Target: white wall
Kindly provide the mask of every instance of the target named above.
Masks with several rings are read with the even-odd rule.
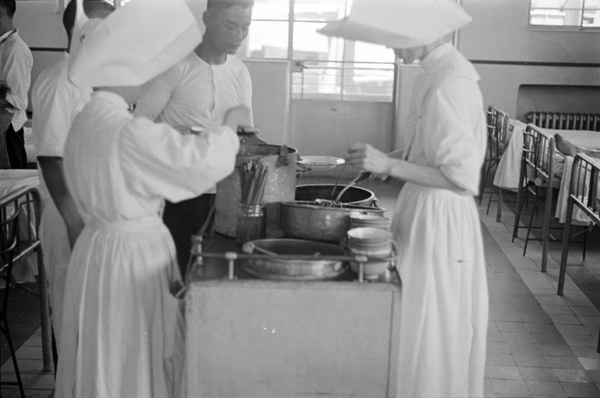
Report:
[[[60,50],[66,48],[67,44],[67,37],[62,22],[62,17],[63,11],[60,6],[58,0],[29,0],[27,1],[17,1],[17,9],[13,21],[15,26],[18,30],[20,35],[30,48],[36,49],[43,48],[50,49],[54,51],[32,51],[33,59],[33,63],[31,84],[32,88],[40,72],[49,66],[57,62],[63,54]],[[31,110],[31,100],[27,109]]]
[[[67,45],[67,37],[62,22],[63,9],[61,8],[58,0],[29,0],[27,1],[17,1],[17,9],[13,21],[20,35],[23,39],[30,47],[39,48],[65,48]]]
[[[255,61],[245,60],[244,63],[248,68],[251,75],[253,86],[253,112],[255,125],[260,131],[260,137],[272,144],[288,144],[289,140],[290,90],[290,70],[288,61]]]
[[[571,32],[551,30],[528,29],[529,0],[462,0],[461,4],[474,20],[460,31],[459,40],[459,48],[466,57],[473,60],[541,62],[600,63],[600,32]]]
[[[531,66],[476,64],[476,68],[481,77],[480,83],[485,105],[495,105],[509,113],[510,116],[524,121],[524,114],[532,109],[519,109],[518,104],[529,102],[523,99],[519,100],[519,87],[526,84],[549,85],[588,86],[600,86],[600,68],[572,67],[567,68],[562,67]],[[547,111],[555,111],[549,103]],[[599,109],[594,113],[600,113]]]
[[[600,32],[576,32],[537,30],[528,27],[528,14],[529,0],[462,0],[462,5],[473,18],[473,22],[461,30],[459,34],[458,48],[467,58],[475,62],[475,66],[481,77],[480,83],[485,105],[495,105],[508,112],[511,117],[522,117],[527,110],[518,108],[518,103],[525,103],[529,101],[518,101],[519,86],[527,84],[546,85],[600,86]],[[565,66],[549,65],[527,65],[522,63],[563,63]]]
[[[298,149],[301,155],[326,155],[340,157],[344,157],[349,146],[356,141],[368,142],[380,150],[387,151],[391,150],[391,137],[392,103],[326,101],[322,100],[292,100],[292,133],[290,145]]]

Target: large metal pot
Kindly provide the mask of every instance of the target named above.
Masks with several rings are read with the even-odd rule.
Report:
[[[350,228],[350,214],[354,213],[383,215],[384,209],[377,207],[370,207],[351,205],[344,205],[341,207],[336,207],[324,206],[317,204],[313,201],[294,201],[281,203],[281,228],[285,235],[291,237],[296,238],[338,243],[345,237],[346,233]]]
[[[261,204],[265,205],[267,237],[279,237],[283,235],[279,227],[279,202],[293,200],[295,195],[297,150],[284,146],[247,144],[242,146],[236,158],[236,168],[232,174],[217,184],[217,188],[215,208],[215,222],[214,229],[218,232],[231,237],[236,237],[237,220],[241,195],[239,168],[244,162],[251,160],[260,160],[267,169],[267,179],[264,193]]]
[[[286,280],[322,280],[336,277],[345,271],[347,265],[343,260],[319,258],[319,256],[347,256],[344,248],[335,245],[305,240],[289,239],[262,239],[249,242],[252,246],[272,252],[276,254],[270,257],[266,257],[250,259],[244,262],[244,268],[250,274],[263,279]],[[311,256],[315,259],[302,259],[290,258],[294,256]],[[278,254],[286,257],[279,257]]]
[[[332,200],[336,198],[338,194],[346,185],[338,185],[336,188],[335,184],[308,184],[296,186],[295,196],[295,200],[302,201],[313,201],[317,199],[321,199]],[[346,205],[377,206],[375,194],[371,191],[360,187],[353,186],[344,193],[340,199],[340,202]]]

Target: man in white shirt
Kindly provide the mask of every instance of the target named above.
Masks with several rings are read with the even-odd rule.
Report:
[[[49,282],[53,329],[56,337],[56,343],[60,341],[62,307],[67,268],[73,246],[84,225],[83,221],[77,210],[66,183],[63,167],[63,149],[72,121],[88,101],[92,92],[92,88],[80,88],[74,85],[68,80],[67,73],[70,52],[66,51],[60,61],[41,72],[33,87],[32,94],[33,116],[33,131],[40,177],[40,188],[44,199],[40,235]],[[71,1],[67,6],[63,15],[63,22],[68,38],[68,48],[70,48],[76,13],[76,1]],[[114,9],[111,5],[102,1],[86,2],[88,15],[93,18],[103,18]]]
[[[26,110],[28,103],[28,95],[31,79],[31,71],[33,64],[33,58],[28,46],[20,37],[13,25],[13,17],[16,10],[16,0],[0,0],[0,83],[9,89],[4,98],[0,99],[1,106],[14,114],[5,134],[6,145],[11,168],[16,169],[26,168],[27,158],[24,142],[24,135],[23,126],[27,120]]]
[[[226,111],[233,106],[242,105],[252,109],[252,84],[248,68],[234,55],[247,35],[251,20],[253,0],[208,0],[207,9],[202,18],[206,28],[202,41],[188,57],[158,77],[145,84],[135,109],[134,115],[165,123],[175,128],[198,127],[205,129],[221,125]],[[179,264],[184,274],[190,256],[191,242],[191,235],[197,233],[204,223],[214,202],[214,193],[209,193],[199,197],[175,204],[168,202],[165,207],[163,219],[175,239]]]

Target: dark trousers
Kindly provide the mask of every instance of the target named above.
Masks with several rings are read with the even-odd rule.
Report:
[[[56,380],[57,369],[58,363],[58,354],[56,338],[54,330],[54,329],[53,325],[51,328],[52,336],[52,353],[54,368],[54,379]]]
[[[6,143],[8,156],[10,163],[11,169],[25,169],[27,162],[27,155],[25,149],[24,136],[24,132],[23,127],[17,131],[15,131],[11,123],[7,129],[6,138]]]
[[[205,194],[195,198],[176,203],[166,202],[163,217],[163,221],[170,232],[173,238],[176,247],[177,257],[182,277],[185,277],[191,252],[191,236],[198,233],[207,219],[215,200],[215,194]]]

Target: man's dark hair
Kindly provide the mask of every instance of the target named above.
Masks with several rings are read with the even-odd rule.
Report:
[[[71,37],[71,33],[73,29],[75,23],[77,3],[76,0],[71,0],[65,9],[63,16],[62,22],[68,36]]]
[[[113,5],[103,0],[84,0],[83,3],[84,13],[90,18],[99,17],[103,17],[115,10]],[[65,9],[63,16],[63,25],[70,38],[75,24],[77,5],[76,0],[71,0]]]
[[[4,9],[9,17],[10,18],[12,19],[16,11],[16,0],[0,0],[0,7]]]
[[[254,6],[254,0],[208,0],[207,5],[207,11],[220,11],[228,9],[234,6],[241,6],[246,8]]]

